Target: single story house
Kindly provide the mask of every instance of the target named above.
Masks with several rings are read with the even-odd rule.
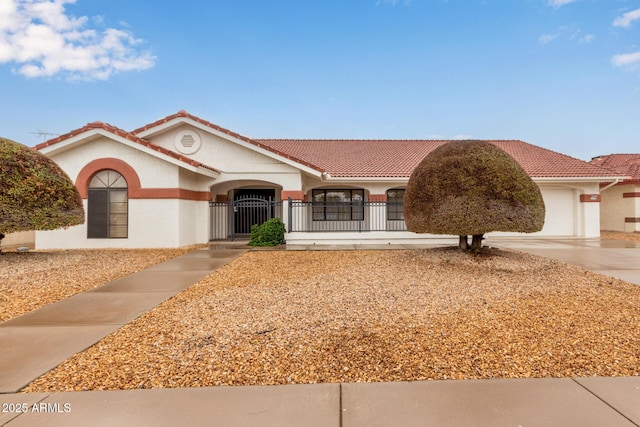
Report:
[[[627,177],[609,184],[602,183],[600,191],[602,196],[600,218],[602,230],[629,232],[640,232],[640,154],[611,154],[593,158],[589,163],[612,170]]]
[[[102,122],[95,122],[40,144],[36,148],[59,164],[74,181],[84,201],[88,219],[85,224],[62,230],[36,232],[36,248],[175,247],[246,236],[253,225],[274,216],[282,218],[287,227],[287,243],[358,241],[382,243],[443,237],[417,234],[406,231],[403,219],[403,201],[404,189],[414,168],[430,151],[449,141],[433,140],[298,140],[252,139],[182,111],[131,131],[126,131]],[[620,174],[574,158],[517,140],[490,141],[516,159],[539,186],[546,204],[546,222],[542,231],[531,235],[576,238],[598,237],[600,228],[600,188],[622,178]]]

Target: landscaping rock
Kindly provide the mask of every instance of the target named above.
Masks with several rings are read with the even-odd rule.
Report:
[[[491,250],[479,255],[448,249],[389,251],[280,251],[247,253],[33,382],[24,391],[34,392],[335,382],[406,381],[416,380],[640,375],[640,287],[558,262],[512,251]]]
[[[104,284],[191,251],[196,247],[175,249],[147,249],[75,250],[20,252],[7,252],[0,256],[0,322],[22,315],[41,307]]]

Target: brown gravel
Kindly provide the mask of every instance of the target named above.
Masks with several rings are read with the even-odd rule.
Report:
[[[332,382],[389,381],[443,379],[640,375],[640,287],[555,261],[516,252],[492,250],[488,255],[473,256],[450,249],[430,250],[323,252],[250,252],[222,268],[33,382],[24,391],[58,391]]]
[[[41,307],[128,275],[153,265],[194,250],[195,247],[174,249],[132,250],[86,250],[36,251],[26,253],[6,252],[0,255],[0,322],[19,316]]]
[[[632,232],[624,233],[626,232],[606,231],[601,231],[601,238],[606,239],[622,240],[640,242],[640,232]]]

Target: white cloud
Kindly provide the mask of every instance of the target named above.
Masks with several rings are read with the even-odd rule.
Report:
[[[549,43],[558,37],[557,33],[556,35],[543,34],[545,35],[541,35],[538,40],[542,44],[547,44]]]
[[[142,40],[135,38],[131,32],[119,29],[109,28],[99,30],[88,27],[90,20],[100,25],[102,17],[93,18],[69,16],[65,10],[65,4],[73,4],[77,0],[0,0],[0,63],[12,63],[16,65],[15,72],[30,78],[52,76],[61,74],[71,79],[96,80],[105,80],[115,73],[123,71],[142,70],[154,67],[155,57],[149,53],[137,50]]]
[[[377,0],[376,3],[376,5],[387,4],[393,6],[394,6],[400,2],[406,6],[410,5],[410,4],[412,0]]]
[[[548,5],[553,7],[558,8],[567,4],[573,3],[574,2],[578,0],[548,0],[547,3]]]
[[[595,39],[595,35],[591,34],[587,34],[579,38],[579,42],[582,43],[587,44],[594,40]]]
[[[640,51],[632,53],[614,55],[611,60],[612,64],[617,67],[629,67],[634,68],[640,65]]]
[[[558,27],[554,34],[544,34],[538,37],[539,43],[545,45],[557,39],[576,41],[583,44],[587,44],[593,41],[596,36],[592,34],[584,34],[583,36],[581,29],[573,25],[564,26]]]
[[[632,23],[632,22],[640,19],[640,8],[631,11],[626,13],[621,16],[616,18],[613,23],[613,26],[628,28]]]

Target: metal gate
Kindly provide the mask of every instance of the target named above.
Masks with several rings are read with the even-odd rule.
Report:
[[[227,239],[234,240],[237,238],[249,238],[252,226],[261,224],[274,217],[282,217],[282,202],[273,200],[253,195],[247,195],[230,202],[210,202],[211,227],[210,240],[223,240]]]

